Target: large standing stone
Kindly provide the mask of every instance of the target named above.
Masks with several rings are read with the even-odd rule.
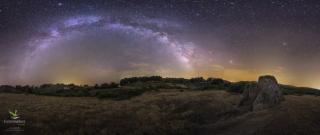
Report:
[[[284,98],[281,91],[278,83],[274,76],[260,76],[257,84],[250,84],[244,91],[242,100],[240,103],[241,106],[245,106],[249,107],[254,111],[260,110],[272,107],[278,104],[280,104],[280,102],[284,100]]]
[[[257,87],[259,90],[260,91],[258,95],[253,103],[253,110],[259,110],[275,106],[275,105],[280,104],[280,102],[284,100],[284,98],[281,91],[278,83],[274,76],[263,76],[259,78],[258,86]]]

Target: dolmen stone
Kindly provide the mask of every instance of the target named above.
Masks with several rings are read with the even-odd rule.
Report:
[[[249,109],[253,111],[263,110],[264,109],[273,107],[281,103],[284,99],[284,97],[281,91],[278,83],[275,77],[274,76],[266,75],[268,76],[263,76],[259,77],[258,83],[253,83],[248,85],[244,91],[242,96],[243,96],[241,101],[239,105],[243,107],[247,107]]]

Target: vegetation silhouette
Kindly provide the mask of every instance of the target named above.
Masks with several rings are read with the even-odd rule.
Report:
[[[171,90],[178,90],[182,92],[190,90],[222,90],[233,93],[242,93],[246,87],[258,83],[254,81],[246,81],[232,82],[218,78],[212,78],[205,79],[202,77],[197,77],[189,79],[181,78],[164,78],[160,76],[143,76],[141,77],[137,77],[125,78],[121,79],[119,83],[112,82],[110,83],[96,84],[92,86],[88,85],[62,84],[61,83],[55,84],[43,84],[39,86],[31,86],[27,85],[23,86],[17,85],[18,86],[2,85],[0,87],[0,92],[5,93],[35,94],[36,95],[58,96],[69,97],[97,97],[101,99],[109,99],[120,100],[129,99],[133,97],[138,96],[146,92],[151,91],[158,91],[162,89]],[[287,85],[279,85],[284,95],[320,95],[320,91],[316,89],[303,87],[298,87]]]

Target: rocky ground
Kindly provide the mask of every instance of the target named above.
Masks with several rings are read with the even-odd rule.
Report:
[[[0,94],[0,118],[4,119],[8,118],[8,109],[17,109],[21,119],[26,119],[26,130],[21,134],[97,134],[120,135],[140,134],[179,135],[197,134],[208,135],[264,135],[277,135],[290,134],[313,135],[320,134],[320,98],[315,96],[285,96],[285,101],[274,107],[258,111],[248,111],[239,109],[238,105],[241,99],[241,95],[230,93],[223,91],[189,91],[179,92],[162,91],[158,92],[148,92],[128,100],[119,101],[105,100],[89,97],[57,97],[15,94]],[[9,134],[7,131],[2,133]],[[2,132],[4,127],[1,127]]]

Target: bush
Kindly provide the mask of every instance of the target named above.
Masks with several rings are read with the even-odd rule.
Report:
[[[139,82],[144,82],[157,81],[161,81],[162,79],[162,77],[158,76],[152,76],[148,77],[139,77],[125,78],[120,80],[120,85],[123,86],[134,83]]]
[[[104,89],[113,88],[117,88],[120,86],[116,83],[112,82],[110,84],[106,83],[101,84],[100,88],[98,85],[99,90],[100,89]],[[97,87],[96,85],[95,87]]]
[[[197,78],[192,78],[188,81],[191,83],[198,83],[205,82],[205,79],[202,77],[195,77]]]
[[[101,92],[97,93],[97,97],[101,99],[107,99],[120,100],[124,100],[129,99],[136,96],[142,95],[146,90],[144,89],[108,89],[110,90],[100,91]]]
[[[180,78],[163,78],[162,81],[166,83],[182,84],[186,84],[188,81],[188,79]]]
[[[284,95],[313,95],[320,96],[320,91],[316,89],[310,88],[301,87],[297,87],[285,85],[280,85],[280,87]]]
[[[248,86],[252,84],[256,84],[256,82],[242,81],[238,82],[235,82],[230,84],[228,89],[227,91],[229,92],[242,93]]]

